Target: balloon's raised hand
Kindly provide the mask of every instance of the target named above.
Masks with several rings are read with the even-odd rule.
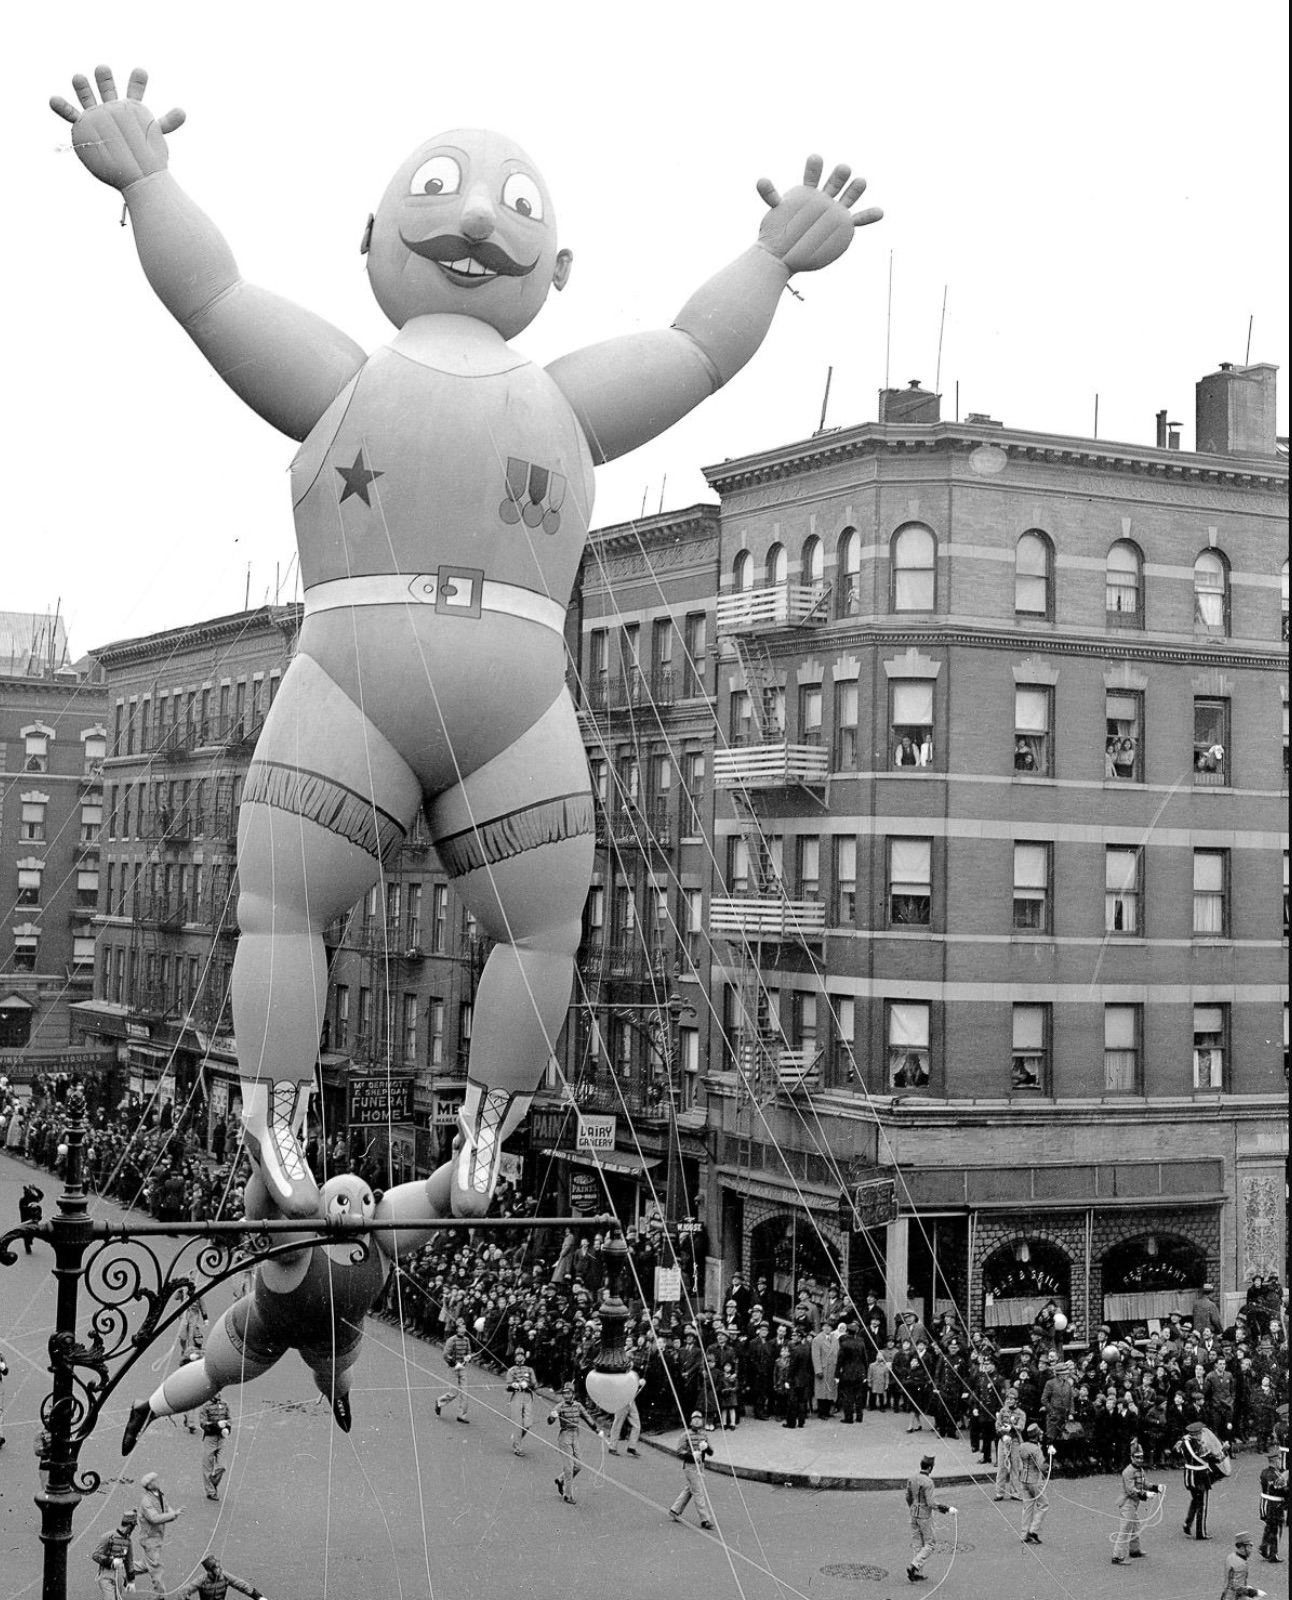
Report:
[[[822,188],[818,188],[824,167],[821,156],[813,155],[807,158],[803,182],[782,197],[770,179],[760,178],[756,188],[770,210],[760,226],[759,243],[793,272],[818,270],[840,257],[850,245],[855,229],[880,220],[883,210],[872,207],[853,213],[851,208],[867,188],[865,178],[851,178],[851,169],[845,164],[836,165]]]
[[[135,68],[130,75],[125,100],[119,100],[111,69],[101,65],[94,70],[99,95],[84,75],[76,74],[71,81],[80,103],[79,109],[60,96],[50,98],[52,111],[73,125],[73,147],[84,166],[99,180],[119,190],[167,166],[167,149],[164,136],[184,124],[185,112],[174,108],[158,120],[141,101],[149,77],[144,69]]]

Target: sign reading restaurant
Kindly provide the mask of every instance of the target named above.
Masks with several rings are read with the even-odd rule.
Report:
[[[413,1122],[414,1092],[414,1081],[412,1077],[390,1078],[381,1076],[369,1078],[351,1079],[348,1084],[349,1098],[349,1122],[351,1126],[383,1126],[389,1124]]]

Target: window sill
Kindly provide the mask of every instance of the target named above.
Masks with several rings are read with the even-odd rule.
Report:
[[[1146,946],[1149,942],[1147,936],[1142,933],[1125,933],[1118,931],[1106,930],[1104,937],[1105,942],[1110,942],[1125,946],[1131,945]]]
[[[1192,941],[1194,948],[1200,948],[1228,947],[1234,944],[1232,936],[1227,934],[1213,935],[1204,935],[1194,934]]]
[[[1057,936],[1050,932],[1013,929],[1010,934],[1010,942],[1025,945],[1035,945],[1039,944],[1054,945]]]
[[[904,766],[885,769],[884,776],[918,777],[919,778],[940,776],[944,775],[939,768],[927,766]]]
[[[1144,787],[1144,780],[1139,778],[1118,778],[1105,776],[1103,787],[1110,790],[1125,789],[1129,788],[1135,789]]]
[[[1012,780],[1018,783],[1041,784],[1053,784],[1057,781],[1054,775],[1013,771],[1011,775]]]

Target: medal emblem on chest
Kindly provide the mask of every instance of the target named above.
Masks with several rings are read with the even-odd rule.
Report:
[[[515,457],[508,457],[504,497],[497,512],[503,522],[513,526],[523,521],[528,528],[540,528],[549,535],[555,535],[561,527],[561,509],[566,495],[566,478],[562,474]]]

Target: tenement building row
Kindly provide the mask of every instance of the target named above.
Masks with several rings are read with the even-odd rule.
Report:
[[[677,1225],[709,1296],[738,1267],[783,1314],[799,1280],[838,1281],[932,1315],[951,1307],[1010,1342],[1051,1297],[1082,1332],[1164,1316],[1206,1278],[1231,1294],[1283,1262],[1287,1083],[1287,461],[1274,427],[1274,369],[1224,367],[1197,385],[1197,452],[1160,423],[1151,446],[1028,432],[979,416],[944,422],[938,397],[916,387],[881,394],[878,422],[831,430],[707,470],[719,500],[593,533],[569,614],[570,689],[579,707],[596,803],[597,851],[568,1023],[508,1165],[547,1206]],[[297,609],[267,607],[104,648],[106,746],[93,999],[73,1006],[72,1042],[96,1045],[139,1092],[199,1107],[209,1134],[239,1109],[227,987],[237,929],[234,847],[242,773],[295,644]],[[332,967],[311,1132],[402,1176],[446,1155],[462,1090],[484,942],[458,904],[427,838],[414,833],[368,898],[323,933]]]

